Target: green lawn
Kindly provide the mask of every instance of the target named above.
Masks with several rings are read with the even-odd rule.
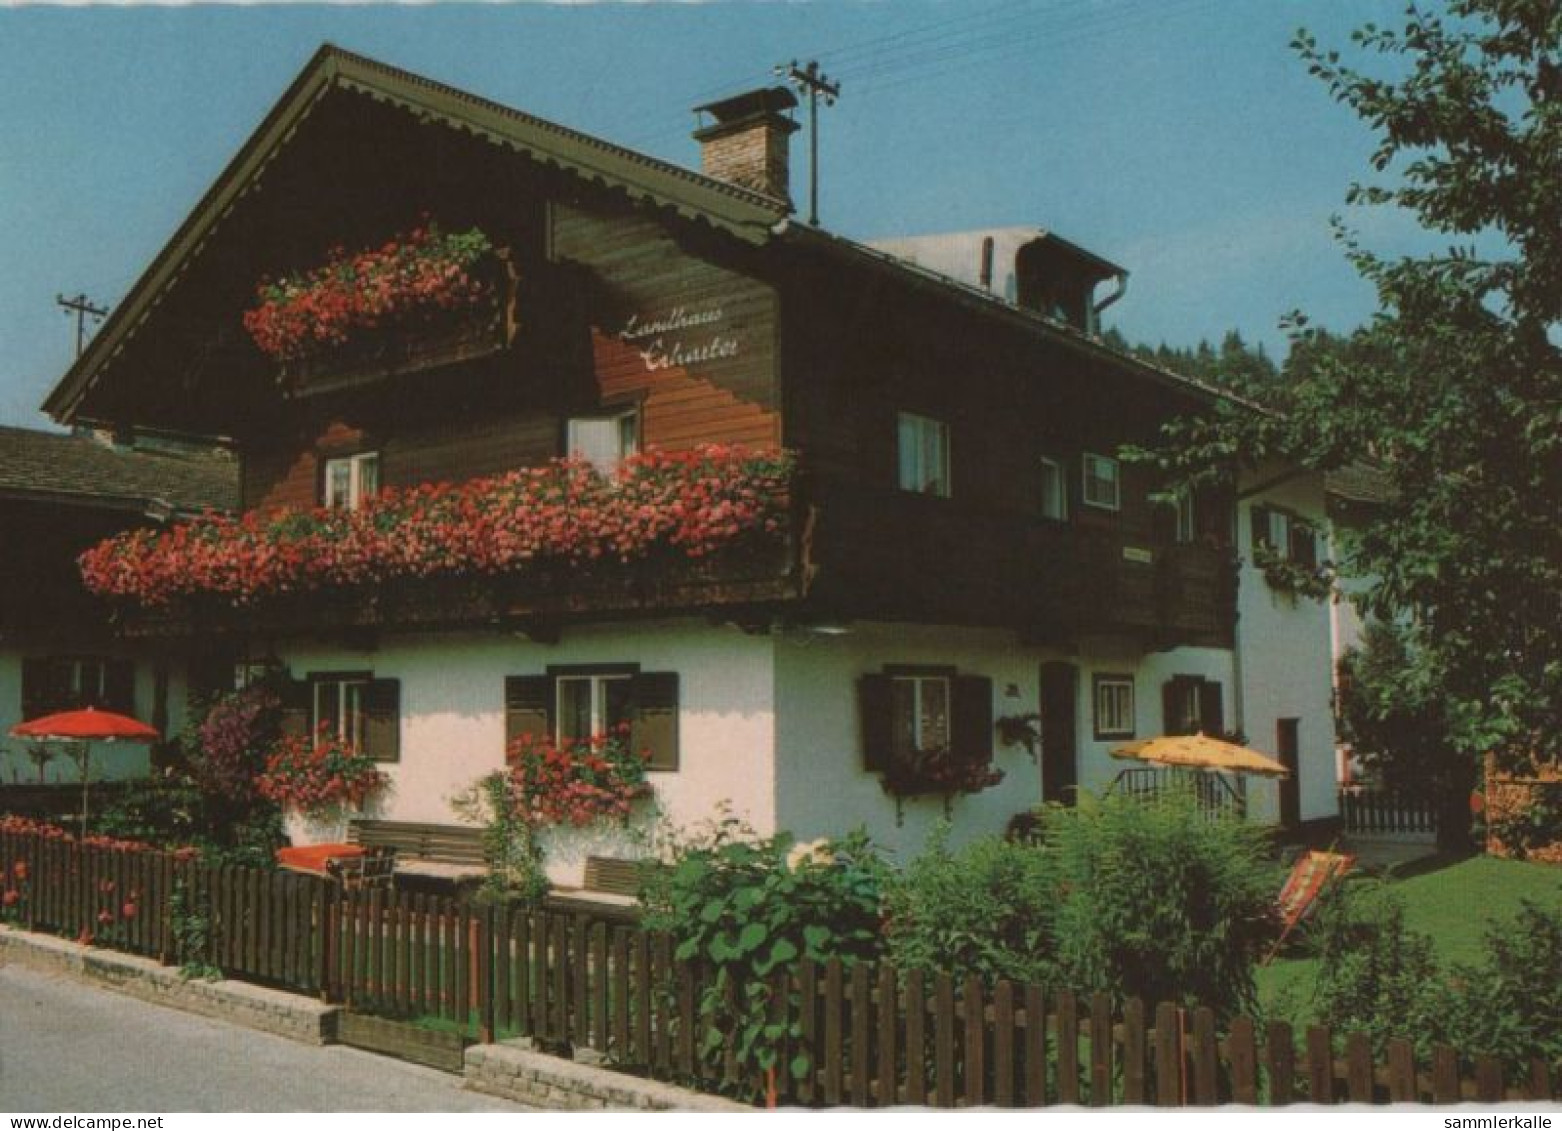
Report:
[[[1562,867],[1476,856],[1466,858],[1438,857],[1412,865],[1392,877],[1392,888],[1405,903],[1407,926],[1432,938],[1439,959],[1445,963],[1473,963],[1481,959],[1483,937],[1491,925],[1513,917],[1525,899],[1552,908],[1562,907]],[[1299,955],[1280,959],[1259,971],[1259,990],[1265,1009],[1301,1025],[1311,1018],[1310,996],[1318,960]]]

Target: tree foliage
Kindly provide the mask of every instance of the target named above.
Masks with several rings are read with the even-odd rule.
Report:
[[[1362,598],[1369,612],[1414,624],[1424,672],[1440,692],[1453,744],[1468,755],[1494,749],[1510,763],[1562,752],[1562,234],[1562,10],[1554,0],[1450,0],[1442,14],[1410,8],[1400,29],[1365,26],[1353,36],[1359,67],[1300,32],[1293,44],[1310,71],[1377,133],[1373,182],[1350,186],[1347,203],[1403,209],[1442,250],[1417,255],[1380,255],[1337,220],[1336,230],[1353,265],[1377,290],[1380,311],[1369,324],[1345,337],[1329,336],[1292,315],[1293,353],[1264,413],[1235,403],[1171,426],[1157,460],[1184,482],[1229,477],[1241,464],[1272,456],[1325,472],[1362,458],[1374,461],[1391,481],[1392,497],[1344,546],[1344,569],[1371,582]]]

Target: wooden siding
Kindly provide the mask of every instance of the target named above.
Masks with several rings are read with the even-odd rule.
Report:
[[[800,450],[819,513],[815,534],[816,599],[843,615],[1008,626],[1039,639],[1068,642],[1090,632],[1127,632],[1153,648],[1179,643],[1228,644],[1235,608],[1225,549],[1229,500],[1203,498],[1205,542],[1175,545],[1171,508],[1150,502],[1157,482],[1144,466],[1120,465],[1120,509],[1088,507],[1081,496],[1084,453],[1115,457],[1123,443],[1154,441],[1161,421],[1192,406],[1119,366],[1082,355],[884,282],[856,287],[821,274],[795,277],[785,297],[786,443]],[[897,420],[902,411],[933,418],[949,427],[951,497],[927,497],[899,490]],[[1054,459],[1065,473],[1069,506],[1063,522],[1042,518],[1042,458]]]
[[[552,252],[556,258],[585,270],[586,316],[592,332],[593,364],[599,398],[605,404],[640,402],[643,411],[642,440],[647,446],[678,449],[709,442],[772,445],[781,441],[776,375],[777,304],[773,288],[719,261],[721,249],[684,247],[655,219],[639,214],[588,209],[563,203],[552,210]]]

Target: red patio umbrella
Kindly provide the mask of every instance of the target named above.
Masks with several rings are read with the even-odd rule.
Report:
[[[11,736],[58,741],[130,741],[151,742],[159,740],[160,734],[156,729],[132,717],[91,707],[55,713],[18,724],[11,729]]]
[[[17,724],[10,731],[11,736],[44,741],[74,742],[83,744],[79,759],[83,790],[81,823],[83,836],[86,832],[88,788],[90,775],[90,748],[87,744],[97,741],[156,742],[161,736],[156,729],[132,717],[113,712],[87,708],[55,713]]]

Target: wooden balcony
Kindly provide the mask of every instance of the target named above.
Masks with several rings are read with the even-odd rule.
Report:
[[[1090,634],[1129,635],[1151,650],[1186,645],[1230,646],[1235,616],[1235,570],[1229,549],[1212,545],[1155,543],[1109,527],[1050,521],[894,491],[835,491],[820,504],[816,549],[818,576],[813,598],[846,616],[1011,627],[1038,641],[1071,642]]]
[[[506,575],[457,575],[289,593],[238,606],[215,598],[189,598],[159,608],[125,604],[116,611],[117,628],[123,635],[142,638],[240,637],[252,633],[282,635],[474,629],[508,630],[540,638],[555,638],[565,624],[599,620],[693,613],[724,614],[745,623],[755,608],[769,608],[801,598],[807,575],[800,562],[799,523],[791,520],[777,537],[750,540],[698,559],[671,551],[628,563],[604,560],[583,565],[555,564]]]

